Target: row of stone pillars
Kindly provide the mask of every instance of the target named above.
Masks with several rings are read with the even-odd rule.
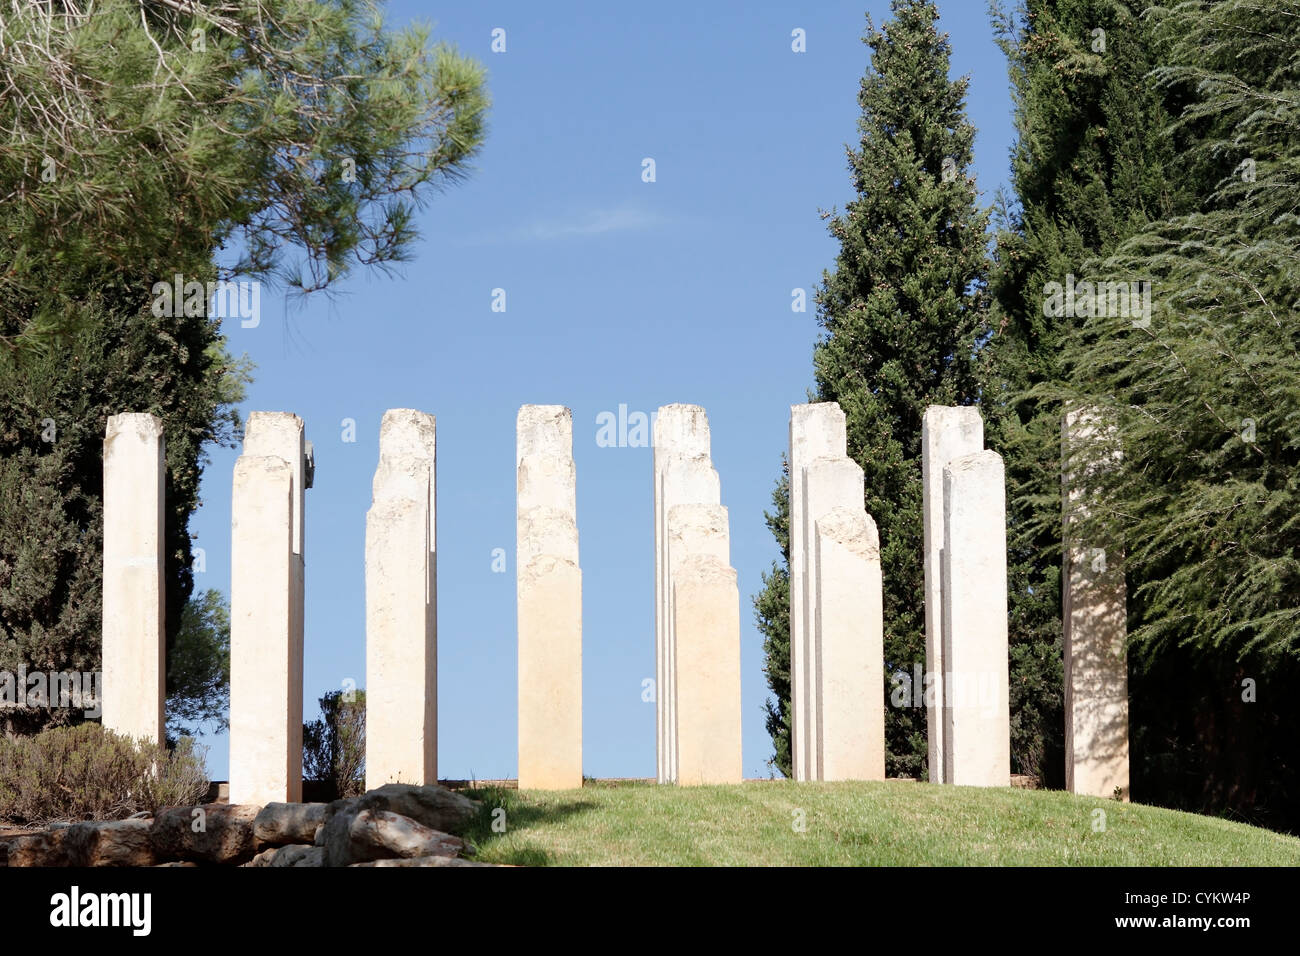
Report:
[[[884,779],[882,568],[877,527],[864,508],[863,472],[847,454],[845,415],[834,402],[792,406],[790,425],[790,610],[793,765],[796,780]],[[934,782],[1005,787],[1010,774],[1005,487],[1001,458],[982,448],[982,423],[975,409],[930,407],[923,418],[922,460],[929,764]],[[739,595],[705,411],[696,405],[661,407],[654,426],[654,493],[657,761],[660,783],[738,783],[742,778]],[[301,799],[304,554],[304,494],[315,470],[301,419],[289,413],[251,413],[232,485],[230,800],[257,803]],[[384,414],[366,533],[367,786],[437,780],[437,652],[436,424],[432,415],[399,408]],[[517,418],[518,767],[521,788],[567,789],[582,785],[582,603],[571,414],[566,407],[529,405]],[[137,738],[163,738],[163,432],[157,418],[130,413],[109,418],[104,447],[104,725]],[[1083,550],[1070,529],[1087,504],[1067,472],[1065,595],[1067,775],[1075,792],[1127,796],[1127,713],[1122,572],[1115,554],[1106,573],[1084,573]],[[1109,435],[1092,416],[1075,415],[1065,423],[1066,448]]]

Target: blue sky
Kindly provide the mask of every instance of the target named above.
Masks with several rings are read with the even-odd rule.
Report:
[[[441,777],[514,777],[516,770],[515,514],[514,421],[521,404],[564,404],[573,410],[584,609],[584,774],[599,777],[655,775],[655,706],[641,700],[641,681],[654,675],[653,540],[650,448],[597,446],[597,415],[686,401],[707,409],[740,588],[745,775],[768,777],[772,747],[763,725],[762,651],[750,600],[779,552],[763,521],[788,437],[789,405],[806,400],[817,328],[812,292],[837,251],[818,213],[852,199],[844,146],[856,142],[857,92],[869,51],[861,41],[867,11],[879,23],[889,14],[886,0],[806,3],[484,3],[447,5],[400,1],[387,4],[390,25],[433,20],[435,36],[485,63],[493,103],[486,142],[468,181],[437,197],[419,216],[422,239],[398,275],[357,274],[334,299],[313,298],[302,308],[265,289],[257,328],[226,322],[230,350],[249,355],[258,366],[243,410],[293,411],[303,417],[316,454],[315,486],[307,492],[305,715],[317,716],[317,698],[350,678],[365,686],[364,531],[383,411],[412,406],[438,417],[439,771]],[[995,45],[983,1],[940,0],[941,26],[952,36],[952,75],[971,74],[968,114],[976,126],[975,173],[986,204],[1005,181],[1013,133],[1005,61]],[[228,593],[231,480],[236,451],[216,449],[203,476],[202,506],[190,524],[207,562],[195,585]],[[217,780],[228,776],[227,739],[207,736],[209,770]],[[791,312],[794,288],[808,290],[808,312]],[[506,53],[491,52],[492,29],[506,30]],[[791,30],[806,31],[806,53],[791,52]],[[495,547],[508,555],[506,574],[491,570]],[[492,312],[493,289],[505,289],[506,312]],[[655,159],[656,182],[641,181],[645,157]],[[355,442],[344,441],[344,419],[355,420]]]

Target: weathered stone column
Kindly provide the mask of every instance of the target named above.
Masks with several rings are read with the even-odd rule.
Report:
[[[1010,778],[1008,642],[1004,467],[1000,456],[990,450],[955,458],[943,467],[943,516],[944,538],[942,564],[943,656],[947,668],[944,742],[948,784],[983,786],[1009,786]]]
[[[102,623],[102,720],[104,728],[135,738],[160,743],[165,739],[164,520],[164,439],[161,421],[149,414],[121,414],[108,417],[103,450],[104,517]]]
[[[874,523],[860,503],[857,508],[836,508],[815,520],[816,611],[815,638],[818,664],[820,748],[818,755],[820,781],[885,780],[884,715],[883,591],[878,532]]]
[[[931,682],[934,706],[927,705],[927,730],[929,781],[936,783],[950,782],[944,766],[945,698],[944,678],[947,670],[943,655],[942,591],[943,509],[943,467],[954,459],[978,452],[983,448],[983,424],[978,409],[970,407],[928,406],[923,416],[922,427],[924,594],[926,646],[926,676]]]
[[[833,456],[814,458],[801,469],[802,516],[801,527],[804,537],[802,581],[804,622],[803,627],[804,639],[797,652],[792,645],[792,661],[796,653],[801,661],[800,672],[804,679],[804,706],[798,713],[803,740],[807,747],[804,780],[825,780],[823,760],[825,742],[822,721],[825,705],[825,671],[821,657],[818,626],[821,593],[818,585],[820,574],[816,533],[817,523],[836,510],[845,510],[865,517],[863,469],[845,455],[841,447]],[[859,638],[865,641],[868,626],[865,620],[860,620],[855,629]],[[878,699],[883,707],[883,686]]]
[[[369,790],[390,782],[425,784],[437,782],[436,467],[436,424],[433,416],[410,409],[392,409],[384,414],[380,431],[380,457],[372,488],[373,504],[367,516],[366,570],[367,662],[366,698],[367,720],[366,786]]]
[[[676,642],[677,678],[678,763],[676,782],[683,785],[741,783],[742,768],[739,594],[735,570],[714,555],[695,553],[678,562],[671,577],[673,622]]]
[[[1111,546],[1108,539],[1085,541],[1074,526],[1088,514],[1089,474],[1097,474],[1117,459],[1113,426],[1106,427],[1094,409],[1075,409],[1065,415],[1062,437],[1064,518],[1063,589],[1066,785],[1071,792],[1109,798],[1118,793],[1126,801],[1129,797],[1129,745],[1128,732],[1126,583],[1119,549]]]
[[[811,674],[805,664],[814,657],[809,623],[809,583],[805,570],[806,556],[813,545],[813,535],[807,524],[803,486],[805,467],[818,458],[844,456],[846,448],[846,419],[837,402],[824,402],[791,406],[789,477],[790,496],[789,561],[790,603],[791,729],[792,768],[796,780],[816,779],[814,771],[816,740],[813,735],[815,698]]]
[[[301,790],[301,731],[303,703],[303,675],[305,612],[305,491],[311,484],[309,444],[305,439],[303,421],[299,416],[286,412],[255,412],[251,412],[246,423],[242,454],[251,457],[278,457],[289,464],[292,477],[291,506],[292,546],[292,571],[290,601],[290,628],[289,705],[295,717],[291,715],[288,745],[291,774],[297,781],[294,786]]]
[[[655,421],[653,438],[654,448],[655,591],[656,611],[656,665],[655,692],[657,728],[657,781],[663,784],[677,779],[677,736],[675,643],[672,636],[671,591],[668,550],[668,513],[673,507],[689,504],[718,505],[720,501],[720,482],[710,460],[710,437],[707,416],[703,408],[695,405],[672,404],[659,408]]]
[[[521,789],[568,789],[582,786],[582,596],[576,521],[576,472],[572,456],[572,417],[569,408],[552,405],[523,405],[517,417],[518,784]]]
[[[230,772],[230,802],[244,804],[301,801],[302,759],[301,647],[296,641],[294,599],[297,563],[293,548],[294,467],[282,457],[243,455],[235,463],[232,501]]]

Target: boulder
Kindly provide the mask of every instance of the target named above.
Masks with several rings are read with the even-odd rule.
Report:
[[[325,866],[325,851],[323,847],[305,846],[298,844],[285,845],[287,846],[269,848],[259,853],[249,862],[243,865],[247,867],[297,868],[320,867]]]
[[[346,810],[378,810],[399,814],[432,829],[452,834],[461,833],[479,809],[479,803],[460,794],[437,785],[420,786],[408,784],[390,783],[370,791],[359,797],[337,801],[329,805],[326,815],[326,821],[336,813]]]
[[[353,807],[334,815],[321,831],[327,865],[333,867],[347,866],[360,862],[397,857],[408,858],[423,856],[457,856],[466,846],[458,837],[426,826],[412,819],[393,812]]]
[[[254,834],[261,845],[280,846],[291,844],[313,844],[318,828],[324,824],[328,803],[276,803],[272,802],[263,807],[254,821]]]
[[[258,849],[253,825],[261,807],[254,805],[207,804],[200,807],[169,808],[158,813],[153,824],[152,839],[155,856],[161,860],[187,860],[201,863],[240,864],[252,859]],[[196,816],[196,810],[204,811]]]
[[[116,866],[151,866],[156,862],[151,838],[152,820],[140,818],[130,818],[116,821],[94,821],[77,824],[62,832],[62,839],[76,862],[72,865],[93,867]]]
[[[72,846],[65,838],[70,828],[64,827],[16,837],[9,842],[7,865],[11,867],[52,867],[75,866],[77,862]]]

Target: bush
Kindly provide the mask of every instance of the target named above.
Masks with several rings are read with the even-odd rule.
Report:
[[[365,690],[355,690],[346,694],[341,691],[329,692],[319,699],[322,718],[303,724],[304,751],[303,770],[305,782],[318,784],[315,800],[329,800],[360,795],[365,791]]]
[[[208,787],[202,751],[190,737],[182,738],[173,752],[153,743],[137,744],[128,737],[109,731],[92,722],[72,727],[53,728],[32,736],[7,739],[0,737],[0,820],[23,824],[43,824],[61,820],[76,821],[121,819],[140,811],[201,803]]]

